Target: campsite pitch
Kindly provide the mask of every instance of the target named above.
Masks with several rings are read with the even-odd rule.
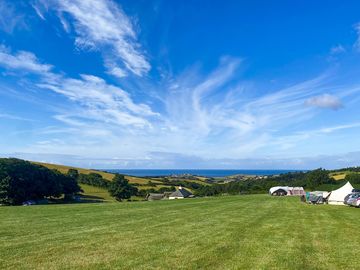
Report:
[[[308,205],[300,202],[299,198],[273,197],[266,195],[250,195],[168,201],[123,203],[82,204],[21,207],[0,207],[0,269],[250,269],[355,269],[359,267],[357,258],[360,253],[360,234],[359,229],[360,209],[342,206],[320,205]]]

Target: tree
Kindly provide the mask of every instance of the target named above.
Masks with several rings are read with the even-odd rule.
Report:
[[[330,177],[328,171],[320,168],[307,173],[306,178],[306,183],[307,187],[311,188],[315,188],[323,184],[328,184],[333,182]]]
[[[74,169],[69,169],[67,173],[67,176],[71,177],[73,179],[77,180],[78,176],[79,178],[79,174],[78,170]]]
[[[118,201],[122,201],[122,199],[129,199],[132,195],[136,195],[138,190],[136,190],[138,189],[127,182],[129,181],[125,179],[123,175],[117,174],[116,174],[113,180],[110,184],[108,190],[111,196],[116,198]]]
[[[31,163],[27,161],[12,158],[8,159],[0,159],[0,204],[11,204],[9,205],[20,204],[27,200],[36,200],[48,197],[59,197],[63,194],[73,194],[79,191],[80,188],[75,180],[55,170],[51,170],[43,166]]]
[[[109,187],[110,181],[103,179],[103,178],[100,174],[96,173],[94,173],[86,174],[80,173],[77,179],[78,182],[84,184],[90,185],[102,188],[107,188]]]
[[[353,184],[360,184],[360,174],[356,173],[349,173],[351,174],[347,174],[345,178],[345,181],[348,181],[352,183]]]
[[[0,204],[13,204],[13,202],[11,194],[11,177],[8,176],[1,179],[0,180]]]

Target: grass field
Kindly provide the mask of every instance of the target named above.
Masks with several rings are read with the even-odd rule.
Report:
[[[101,201],[102,202],[116,202],[116,200],[112,197],[110,196],[109,192],[105,189],[88,185],[84,184],[80,184],[81,187],[84,192],[82,194],[82,200],[88,201],[91,202]]]
[[[346,171],[342,171],[334,172],[330,173],[330,177],[334,178],[336,180],[344,180],[347,174],[350,174],[355,172],[344,170]]]
[[[336,180],[341,180],[345,179],[346,175],[351,172],[345,171],[344,172],[340,172],[330,173],[330,177],[334,178]]]
[[[0,207],[0,269],[250,269],[358,269],[357,257],[360,252],[360,234],[359,229],[360,209],[341,206],[314,206],[300,203],[298,198],[276,198],[265,195],[250,195],[170,201],[92,204],[53,205],[26,207]]]

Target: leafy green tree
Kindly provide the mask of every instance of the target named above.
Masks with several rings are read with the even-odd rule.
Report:
[[[315,188],[323,184],[329,184],[333,182],[329,175],[329,173],[328,171],[321,168],[320,168],[307,173],[306,178],[306,186],[310,188]]]
[[[110,181],[103,179],[103,178],[100,174],[96,173],[85,174],[81,173],[80,173],[77,179],[79,183],[90,185],[103,188],[108,188]]]
[[[77,180],[79,176],[79,174],[78,170],[74,169],[73,170],[72,168],[68,170],[67,175],[68,176],[72,178],[73,179]]]
[[[122,199],[129,199],[132,195],[136,195],[138,191],[137,188],[129,184],[128,180],[125,179],[123,175],[117,174],[116,174],[113,180],[110,184],[108,190],[111,196],[115,198],[119,201],[122,201]]]
[[[345,181],[348,181],[352,183],[353,184],[360,184],[360,174],[356,173],[349,173],[351,174],[347,174],[345,178]]]
[[[0,204],[12,204],[13,202],[11,194],[11,177],[7,176],[5,177],[0,179]]]
[[[0,204],[20,204],[27,200],[35,200],[52,197],[59,197],[63,194],[73,194],[79,191],[80,188],[75,180],[55,170],[51,170],[43,166],[31,163],[23,160],[11,158],[0,159]]]

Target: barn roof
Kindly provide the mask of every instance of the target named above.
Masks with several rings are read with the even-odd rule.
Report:
[[[149,193],[146,197],[147,200],[160,200],[164,198],[164,194],[154,193]]]
[[[193,194],[189,191],[185,189],[180,187],[179,189],[172,193],[171,193],[169,197],[181,197],[186,198],[192,195]]]

